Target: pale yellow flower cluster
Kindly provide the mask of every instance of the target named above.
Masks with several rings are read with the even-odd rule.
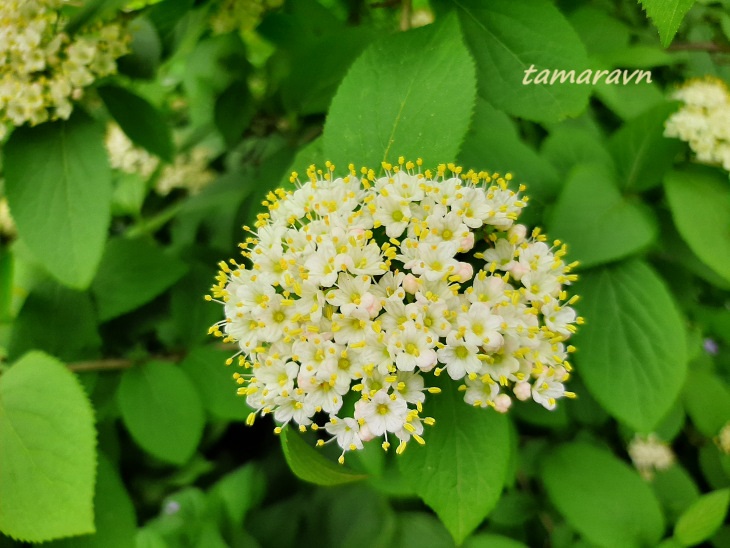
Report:
[[[155,185],[155,191],[162,196],[169,194],[173,189],[182,189],[194,194],[201,190],[215,179],[215,172],[207,168],[211,158],[211,151],[204,147],[198,146],[185,153],[179,154],[173,164],[165,167]]]
[[[4,137],[10,126],[34,125],[50,120],[68,118],[73,110],[72,101],[81,98],[84,89],[98,78],[117,72],[116,59],[127,52],[128,36],[120,23],[95,24],[71,36],[63,31],[67,21],[60,13],[64,0],[3,0],[0,4],[0,138]]]
[[[721,165],[725,170],[730,171],[730,91],[724,81],[713,77],[707,77],[703,79],[694,79],[687,82],[673,94],[672,98],[683,103],[682,107],[666,121],[664,135],[668,137],[676,137],[688,143],[695,154],[699,162],[715,165]]]
[[[6,197],[0,197],[0,237],[5,237],[12,240],[17,234],[15,223],[10,213]]]
[[[164,167],[155,183],[155,191],[160,195],[165,196],[175,189],[182,189],[194,194],[198,192],[214,180],[216,173],[208,168],[212,153],[207,147],[197,146],[187,152],[177,155],[173,163]],[[135,146],[118,125],[111,123],[108,127],[105,142],[111,167],[122,172],[139,175],[146,180],[152,176],[159,166],[160,162],[158,158],[139,147]]]
[[[632,439],[627,448],[630,457],[636,469],[645,480],[649,480],[653,479],[655,472],[666,470],[672,466],[675,461],[675,456],[670,445],[661,440],[654,432],[644,436],[638,434]]]
[[[262,16],[266,11],[279,7],[283,4],[283,0],[222,0],[210,19],[210,24],[215,34],[223,34],[236,31],[248,32],[254,29],[260,21]]]

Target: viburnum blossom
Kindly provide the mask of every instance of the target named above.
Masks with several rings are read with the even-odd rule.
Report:
[[[105,139],[105,144],[111,167],[125,173],[140,175],[141,179],[148,180],[154,175],[154,188],[157,194],[165,196],[175,189],[185,190],[192,194],[198,193],[215,179],[215,172],[208,167],[213,154],[209,149],[203,146],[196,146],[187,151],[177,154],[172,164],[165,165],[156,173],[161,163],[159,159],[142,148],[136,146],[116,123],[108,123]]]
[[[652,433],[646,436],[636,435],[629,444],[627,450],[632,461],[637,470],[644,479],[651,480],[654,476],[655,471],[662,471],[671,467],[675,460],[675,456],[670,446],[664,442],[655,434]]]
[[[717,78],[708,76],[702,79],[691,79],[673,93],[672,98],[683,103],[682,107],[669,117],[665,125],[664,136],[675,137],[688,142],[698,161],[709,164],[720,165],[730,173],[730,90],[725,82]]]
[[[67,119],[73,110],[72,101],[80,98],[84,89],[99,78],[117,72],[116,59],[128,52],[129,37],[120,23],[95,23],[80,30],[71,36],[64,31],[68,19],[60,14],[65,0],[3,0],[0,4],[0,139],[6,133],[8,126],[35,125],[50,119]]]
[[[398,165],[383,163],[383,175],[378,177],[372,169],[349,167],[349,174],[339,179],[329,161],[323,171],[310,166],[305,183],[292,173],[296,189],[271,192],[264,204],[268,207],[241,246],[244,261],[223,263],[209,299],[223,303],[226,319],[212,326],[210,332],[240,346],[235,377],[254,412],[249,416],[272,414],[281,427],[291,421],[301,428],[323,429],[345,451],[361,449],[363,442],[380,436],[387,450],[391,434],[399,440],[399,454],[411,438],[423,444],[423,428],[435,421],[424,415],[428,393],[438,393],[440,388],[428,386],[430,375],[445,375],[459,384],[467,404],[507,412],[514,397],[554,409],[559,398],[575,396],[563,388],[570,371],[568,339],[581,321],[571,307],[578,297],[569,297],[563,289],[577,278],[563,259],[567,247],[557,240],[550,245],[543,233],[515,223],[528,199],[509,187],[512,176],[462,170],[452,164],[438,166],[434,173],[400,157]],[[348,392],[355,394],[355,406],[346,404]]]

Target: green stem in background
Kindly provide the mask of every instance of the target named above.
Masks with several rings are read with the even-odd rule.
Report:
[[[730,53],[730,46],[723,45],[712,42],[696,42],[694,43],[675,43],[669,46],[667,50],[674,51],[704,51],[712,53]]]
[[[411,27],[412,5],[412,0],[402,0],[401,16],[400,23],[400,29],[403,31],[408,31]]]

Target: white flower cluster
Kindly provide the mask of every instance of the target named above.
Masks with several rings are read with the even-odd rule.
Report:
[[[515,396],[554,409],[558,398],[574,396],[563,387],[571,369],[566,357],[574,348],[565,344],[579,322],[563,287],[576,279],[562,259],[566,251],[559,241],[552,248],[538,229],[531,233],[515,222],[527,201],[507,186],[511,177],[463,171],[452,164],[439,166],[435,174],[401,158],[397,167],[384,162],[382,178],[364,167],[359,177],[351,164],[349,177],[334,178],[330,162],[324,172],[311,166],[304,184],[292,173],[296,191],[276,190],[265,203],[270,211],[260,215],[253,235],[241,244],[245,264],[223,263],[210,299],[224,304],[226,319],[211,327],[211,333],[241,346],[237,361],[243,372],[233,374],[254,411],[248,420],[271,412],[278,423],[318,429],[317,419],[344,451],[363,448],[363,442],[383,435],[386,450],[390,433],[400,440],[399,453],[411,437],[421,444],[424,425],[434,421],[421,415],[427,392],[439,392],[438,387],[427,388],[426,374],[445,374],[461,383],[466,403],[505,412]],[[353,406],[347,404],[349,392],[357,398]]]
[[[655,434],[652,433],[647,436],[636,435],[629,444],[627,449],[630,457],[637,470],[644,479],[649,480],[653,478],[655,471],[660,471],[668,469],[675,462],[675,456],[670,446],[664,442]]]
[[[193,194],[197,193],[215,179],[215,172],[208,168],[212,153],[207,147],[197,146],[187,152],[179,154],[175,157],[173,164],[164,166],[155,182],[155,191],[160,195],[165,196],[175,189],[183,189]],[[140,175],[145,180],[149,179],[157,170],[160,164],[159,159],[142,148],[135,146],[123,131],[117,124],[111,123],[107,128],[105,143],[109,158],[111,167],[125,173]]]
[[[671,98],[684,102],[683,106],[666,121],[664,136],[675,137],[689,143],[699,162],[716,165],[721,165],[725,170],[730,171],[730,91],[724,81],[710,76],[703,79],[694,79],[687,82],[673,94]]]
[[[118,23],[100,24],[84,29],[72,37],[62,31],[67,21],[59,14],[65,0],[3,0],[0,4],[0,139],[7,131],[9,126],[20,126],[26,123],[33,125],[52,119],[67,119],[72,111],[72,100],[80,99],[83,89],[98,78],[116,72],[116,59],[127,52],[127,35]]]

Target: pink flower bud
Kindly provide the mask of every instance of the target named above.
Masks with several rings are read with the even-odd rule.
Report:
[[[474,245],[475,241],[474,232],[469,232],[467,236],[460,241],[460,245],[459,252],[466,252],[472,249]]]
[[[468,263],[464,262],[460,262],[458,265],[454,275],[458,276],[458,281],[462,283],[467,281],[471,279],[474,273],[472,265]]]
[[[404,277],[402,282],[402,286],[405,291],[410,294],[414,294],[418,291],[419,287],[419,279],[412,274],[409,273]]]
[[[513,392],[516,398],[521,401],[527,401],[531,396],[531,385],[527,382],[519,382],[513,387]]]
[[[512,400],[508,395],[504,394],[500,394],[494,399],[495,406],[495,410],[501,413],[506,413],[512,404]]]

